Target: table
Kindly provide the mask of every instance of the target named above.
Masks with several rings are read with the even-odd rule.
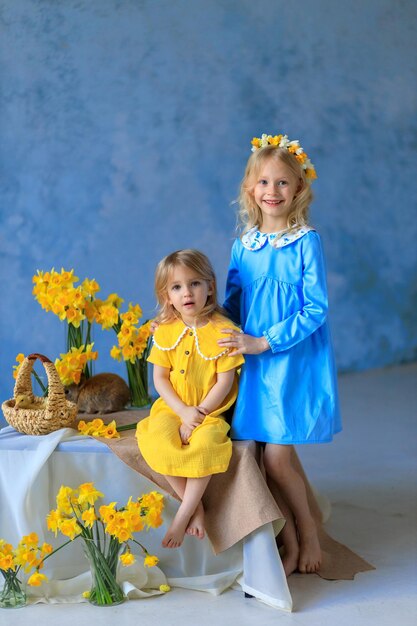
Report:
[[[102,443],[94,439],[79,436],[75,430],[66,428],[44,436],[29,436],[20,434],[9,426],[0,431],[0,537],[14,544],[25,534],[36,531],[40,538],[57,546],[63,544],[62,537],[55,538],[46,528],[45,516],[51,509],[56,508],[55,497],[61,484],[75,487],[84,482],[94,482],[96,487],[105,494],[104,502],[117,501],[121,504],[144,493],[156,489],[155,484],[126,465]],[[129,598],[159,593],[158,588],[167,576],[169,585],[218,594],[230,587],[239,585],[243,591],[276,608],[291,611],[292,601],[275,541],[275,534],[271,523],[267,523],[220,554],[214,555],[209,541],[186,536],[181,548],[173,550],[161,548],[161,540],[165,533],[166,525],[138,536],[150,552],[158,555],[160,568],[145,570],[139,567],[122,569]],[[83,553],[82,541],[75,541],[46,562],[44,571],[52,581],[45,590],[32,591],[34,601],[81,601],[81,592],[87,588],[88,565]],[[167,494],[164,518],[168,524],[177,510],[178,501]]]

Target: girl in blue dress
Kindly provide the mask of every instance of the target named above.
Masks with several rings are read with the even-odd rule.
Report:
[[[316,177],[315,169],[298,141],[290,141],[286,135],[263,136],[252,140],[252,150],[241,186],[239,218],[244,228],[242,236],[234,241],[228,275],[224,307],[234,321],[241,326],[242,332],[227,330],[227,337],[219,341],[220,345],[233,349],[230,355],[245,354],[231,434],[233,439],[244,440],[249,439],[264,443],[264,463],[267,475],[278,487],[273,489],[287,522],[282,534],[284,548],[283,565],[287,575],[296,570],[309,573],[318,571],[322,557],[316,526],[308,502],[305,484],[295,460],[294,444],[329,442],[341,430],[335,366],[327,319],[327,294],[325,266],[320,236],[308,223],[308,210],[312,198],[311,183]]]

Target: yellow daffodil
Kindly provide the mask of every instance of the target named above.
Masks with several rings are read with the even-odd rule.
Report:
[[[94,301],[86,300],[85,302],[84,309],[84,313],[88,322],[91,324],[98,321],[99,310],[96,302]]]
[[[98,284],[94,279],[90,280],[87,277],[83,282],[81,286],[83,291],[87,296],[92,297],[99,291],[100,291],[100,288]]]
[[[31,575],[27,582],[28,585],[33,586],[39,586],[41,585],[43,581],[47,581],[48,580],[47,576],[38,572],[35,572],[35,573]]]
[[[127,553],[121,554],[119,558],[122,563],[123,566],[129,566],[135,563],[135,558],[133,554],[129,552],[125,552]]]
[[[50,531],[54,532],[56,536],[59,529],[60,525],[64,518],[61,512],[57,510],[51,510],[46,519],[47,523],[47,527]]]
[[[25,356],[23,353],[19,353],[16,357],[16,362],[17,360],[18,365],[13,366],[13,376],[15,380],[17,377],[18,372],[24,360]]]
[[[22,537],[22,543],[26,544],[29,547],[37,546],[37,545],[39,541],[38,535],[34,532],[33,532],[28,535]]]
[[[117,503],[113,502],[108,505],[102,505],[99,509],[100,516],[101,516],[104,522],[105,524],[114,520],[116,516],[116,512],[115,507]]]
[[[52,545],[44,542],[41,547],[41,550],[42,554],[51,554],[53,550],[53,549]]]
[[[147,567],[152,567],[156,566],[159,561],[158,557],[157,557],[153,555],[146,555],[145,559],[144,560],[144,566]]]
[[[113,327],[118,322],[119,316],[119,312],[117,308],[111,304],[104,304],[98,309],[97,316],[97,322],[101,325],[103,329],[109,329]]]
[[[80,532],[80,527],[76,518],[72,518],[70,519],[64,519],[61,523],[59,527],[60,532],[64,535],[69,537],[72,541]]]
[[[72,306],[66,310],[66,318],[68,322],[72,324],[75,328],[79,328],[81,321],[85,319],[85,315],[78,309]]]
[[[81,516],[82,520],[84,521],[86,526],[90,528],[92,527],[97,518],[95,514],[95,512],[94,507],[90,507],[83,512]]]
[[[129,303],[128,307],[128,311],[132,313],[139,319],[141,318],[143,313],[141,308],[140,305],[136,304],[134,305],[131,303]]]
[[[122,347],[129,343],[134,338],[135,334],[135,328],[128,324],[122,324],[120,332],[117,335],[118,341],[120,346]]]
[[[120,298],[117,293],[112,293],[107,297],[106,302],[119,309],[124,301],[124,299]]]
[[[125,361],[129,361],[134,364],[136,357],[136,355],[134,347],[130,344],[127,344],[122,347],[122,354],[123,358]]]
[[[94,342],[86,345],[82,344],[79,348],[72,347],[69,352],[60,355],[62,359],[56,359],[55,366],[58,372],[61,381],[65,386],[74,383],[78,385],[81,379],[81,375],[87,362],[97,359],[98,354],[97,351],[93,351]]]
[[[113,346],[110,352],[111,357],[116,360],[120,361],[122,357],[121,349],[118,347],[117,346]],[[14,366],[18,369],[19,366]]]
[[[15,566],[14,562],[13,555],[9,554],[0,558],[0,569],[5,570],[10,569],[13,571],[15,570]]]
[[[109,439],[116,438],[120,438],[120,435],[117,430],[115,420],[111,422],[105,427],[102,436]]]
[[[69,515],[73,512],[73,507],[77,502],[76,491],[66,486],[61,486],[56,497],[57,510],[61,513]]]
[[[61,268],[61,280],[63,285],[66,286],[71,286],[76,282],[80,279],[76,276],[74,276],[74,271],[73,269],[69,271],[64,270],[64,268]]]
[[[82,505],[86,503],[92,505],[100,498],[105,495],[99,491],[94,487],[94,483],[90,483],[85,483],[79,486],[78,502]]]
[[[139,320],[138,316],[133,313],[133,311],[129,311],[127,312],[119,315],[124,324],[129,325],[135,325],[137,324]]]

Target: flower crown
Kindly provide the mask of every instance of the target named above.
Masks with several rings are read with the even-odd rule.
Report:
[[[254,137],[251,142],[252,146],[252,152],[270,145],[280,148],[286,149],[289,153],[293,154],[304,171],[307,181],[311,182],[318,177],[314,166],[301,146],[299,140],[289,140],[287,135],[278,134],[274,136],[263,133],[261,138]]]

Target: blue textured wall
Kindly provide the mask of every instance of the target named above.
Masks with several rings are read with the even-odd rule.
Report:
[[[41,351],[54,358],[64,349],[64,327],[51,313],[45,314],[31,296],[31,279],[37,268],[74,267],[78,276],[98,279],[104,296],[115,290],[127,300],[140,302],[149,317],[154,305],[152,278],[156,262],[171,250],[187,246],[199,247],[213,259],[222,292],[234,227],[234,199],[254,134],[283,131],[301,140],[318,170],[312,217],[324,239],[328,262],[332,325],[339,369],[357,369],[379,366],[416,358],[416,291],[416,60],[417,4],[412,0],[311,1],[251,0],[48,0],[0,0],[1,143],[0,236],[0,392],[2,400],[12,394],[11,368],[17,352]],[[114,336],[97,329],[94,337],[101,354],[96,370],[122,371],[107,355]]]

